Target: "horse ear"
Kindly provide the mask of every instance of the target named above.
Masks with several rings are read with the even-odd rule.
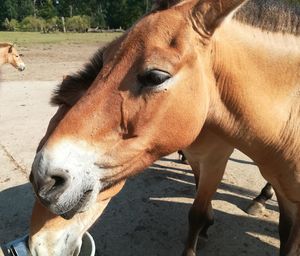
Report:
[[[12,44],[9,48],[8,53],[12,53],[12,50],[14,46]]]
[[[246,0],[199,0],[197,4],[193,8],[193,19],[195,20],[196,24],[205,29],[205,32],[212,34],[216,28],[220,25],[225,18],[240,7]]]

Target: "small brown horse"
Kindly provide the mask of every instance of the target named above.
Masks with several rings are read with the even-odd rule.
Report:
[[[18,53],[18,52],[14,45],[10,43],[0,43],[0,66],[4,64],[10,64],[14,67],[20,71],[24,71],[26,66],[25,65],[21,58],[23,55]]]
[[[273,1],[252,0],[240,9],[233,18],[234,12],[246,1],[242,0],[160,0],[152,11],[138,22],[121,37],[96,54],[84,71],[65,80],[51,101],[61,106],[50,122],[47,133],[39,145],[33,165],[30,179],[38,197],[32,219],[30,239],[30,249],[33,255],[77,255],[82,234],[102,212],[108,202],[123,186],[127,178],[141,171],[160,157],[184,148],[196,178],[197,188],[196,197],[189,214],[189,233],[183,256],[194,256],[199,235],[204,235],[213,221],[211,199],[221,181],[230,150],[235,146],[256,162],[263,176],[274,188],[279,202],[280,214],[279,228],[281,245],[280,255],[300,255],[300,113],[300,25],[299,10]]]

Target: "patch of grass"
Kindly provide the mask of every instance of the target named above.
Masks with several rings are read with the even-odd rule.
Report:
[[[44,34],[37,32],[0,32],[0,42],[11,42],[21,46],[29,45],[34,44],[88,44],[105,43],[109,42],[113,40],[121,35],[121,33],[56,33]]]

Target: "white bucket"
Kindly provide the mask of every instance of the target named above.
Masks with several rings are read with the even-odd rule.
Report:
[[[86,232],[83,237],[82,240],[82,244],[79,256],[94,256],[95,254],[96,249],[94,240],[92,236],[87,232]]]

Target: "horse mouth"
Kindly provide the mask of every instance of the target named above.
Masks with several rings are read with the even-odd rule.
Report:
[[[82,196],[80,198],[75,206],[68,211],[60,215],[62,217],[65,219],[69,220],[70,219],[76,214],[79,212],[83,211],[82,210],[88,203],[89,202],[92,195],[93,190],[89,190],[85,192],[84,192]]]

